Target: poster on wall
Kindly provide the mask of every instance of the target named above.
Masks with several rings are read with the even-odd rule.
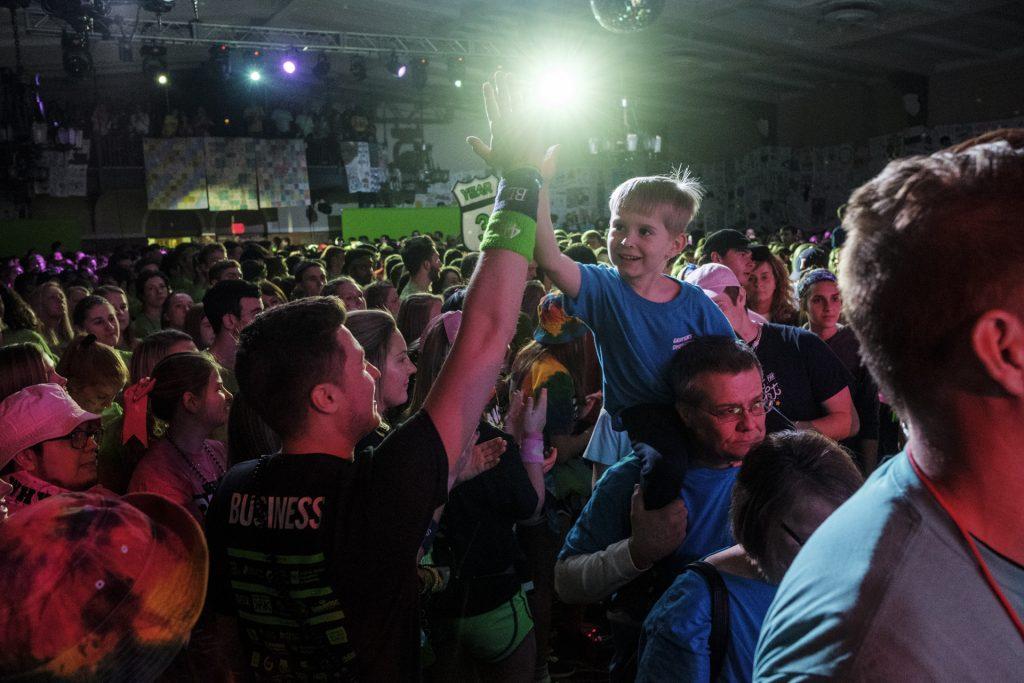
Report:
[[[307,206],[310,202],[310,193],[305,141],[293,139],[256,139],[256,153],[260,208],[274,208],[298,206]]]
[[[494,206],[499,178],[493,175],[456,182],[451,189],[451,193],[454,197],[461,210],[461,225],[462,239],[467,248],[474,251],[479,250],[483,232]]]
[[[205,138],[206,177],[209,209],[214,211],[229,210],[247,210],[259,208],[258,198],[256,164],[256,140],[249,138]]]
[[[177,210],[204,209],[208,207],[205,158],[203,138],[174,138],[166,139],[146,138],[143,142],[148,208],[156,210]]]

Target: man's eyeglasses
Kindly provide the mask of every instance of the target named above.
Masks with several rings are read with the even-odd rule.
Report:
[[[768,409],[766,402],[762,399],[757,399],[746,407],[737,404],[722,406],[718,406],[712,409],[708,409],[699,406],[701,410],[712,416],[717,420],[724,423],[738,422],[745,413],[757,417],[763,416],[767,413]]]
[[[78,428],[65,436],[49,440],[52,441],[58,441],[67,440],[71,442],[72,447],[79,450],[83,450],[86,448],[90,438],[94,439],[97,444],[102,438],[102,429],[98,428]]]

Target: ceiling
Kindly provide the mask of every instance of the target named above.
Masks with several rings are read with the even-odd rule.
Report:
[[[513,65],[526,58],[569,52],[587,57],[604,88],[642,94],[669,93],[657,98],[664,107],[688,107],[686,102],[673,100],[671,93],[685,92],[719,100],[770,105],[838,83],[871,83],[894,77],[911,79],[968,66],[999,62],[1024,55],[1024,2],[974,0],[666,0],[665,11],[650,30],[622,36],[606,32],[593,20],[587,0],[212,0],[198,0],[198,14],[202,23],[446,38],[470,38],[492,42],[501,56],[466,58],[478,78],[498,64]],[[21,47],[26,71],[57,75],[61,74],[59,36],[21,33]],[[92,48],[98,74],[139,73],[139,62],[120,63],[114,41],[96,41]],[[173,69],[205,61],[207,46],[173,46],[167,52]],[[14,64],[13,38],[8,13],[0,13],[0,65]],[[129,33],[138,13],[134,4],[125,0],[112,0],[112,16],[123,18],[122,28]],[[374,60],[384,55],[369,53],[371,78],[359,88],[377,89],[386,79]],[[192,2],[181,0],[165,19],[186,22],[193,18]],[[334,54],[335,73],[346,73],[344,55]],[[431,68],[443,69],[447,57],[434,55]]]

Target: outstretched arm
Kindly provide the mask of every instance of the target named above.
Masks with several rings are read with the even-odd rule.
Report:
[[[483,409],[490,395],[516,327],[528,262],[534,251],[537,211],[541,181],[539,169],[544,157],[544,147],[540,144],[537,124],[526,118],[507,76],[499,72],[492,83],[484,84],[485,107],[491,131],[491,142],[486,159],[501,170],[503,178],[499,186],[495,212],[491,217],[481,246],[482,254],[468,289],[460,328],[452,349],[424,404],[445,446],[450,470],[454,470],[465,445],[475,432]]]
[[[576,298],[579,293],[581,282],[580,265],[563,253],[558,246],[550,216],[550,201],[547,186],[542,190],[538,216],[538,223],[535,253],[535,259],[558,289],[569,298]]]

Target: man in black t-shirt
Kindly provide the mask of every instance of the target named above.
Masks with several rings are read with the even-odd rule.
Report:
[[[354,455],[354,444],[379,425],[374,386],[379,375],[343,323],[346,315],[337,298],[313,297],[279,306],[261,315],[242,332],[236,362],[237,378],[247,401],[282,441],[282,452],[233,467],[224,478],[206,516],[211,562],[209,601],[218,615],[218,631],[235,672],[259,680],[301,681],[324,680],[406,681],[419,679],[418,585],[415,570],[417,553],[435,509],[444,502],[461,465],[459,457],[475,431],[514,332],[529,259],[533,252],[541,178],[538,170],[544,152],[533,137],[538,126],[510,117],[512,102],[504,79],[484,90],[492,130],[492,147],[474,139],[475,150],[504,171],[494,211],[480,247],[483,253],[466,298],[462,325],[449,357],[421,409],[389,435],[370,455]]]
[[[755,322],[746,307],[746,292],[730,269],[718,264],[707,264],[690,273],[686,280],[700,287],[723,311],[738,336],[753,347],[762,366],[765,399],[768,410],[766,421],[768,433],[789,429],[813,429],[837,441],[858,433],[859,421],[849,389],[850,377],[842,363],[821,339],[809,331],[790,326]]]

